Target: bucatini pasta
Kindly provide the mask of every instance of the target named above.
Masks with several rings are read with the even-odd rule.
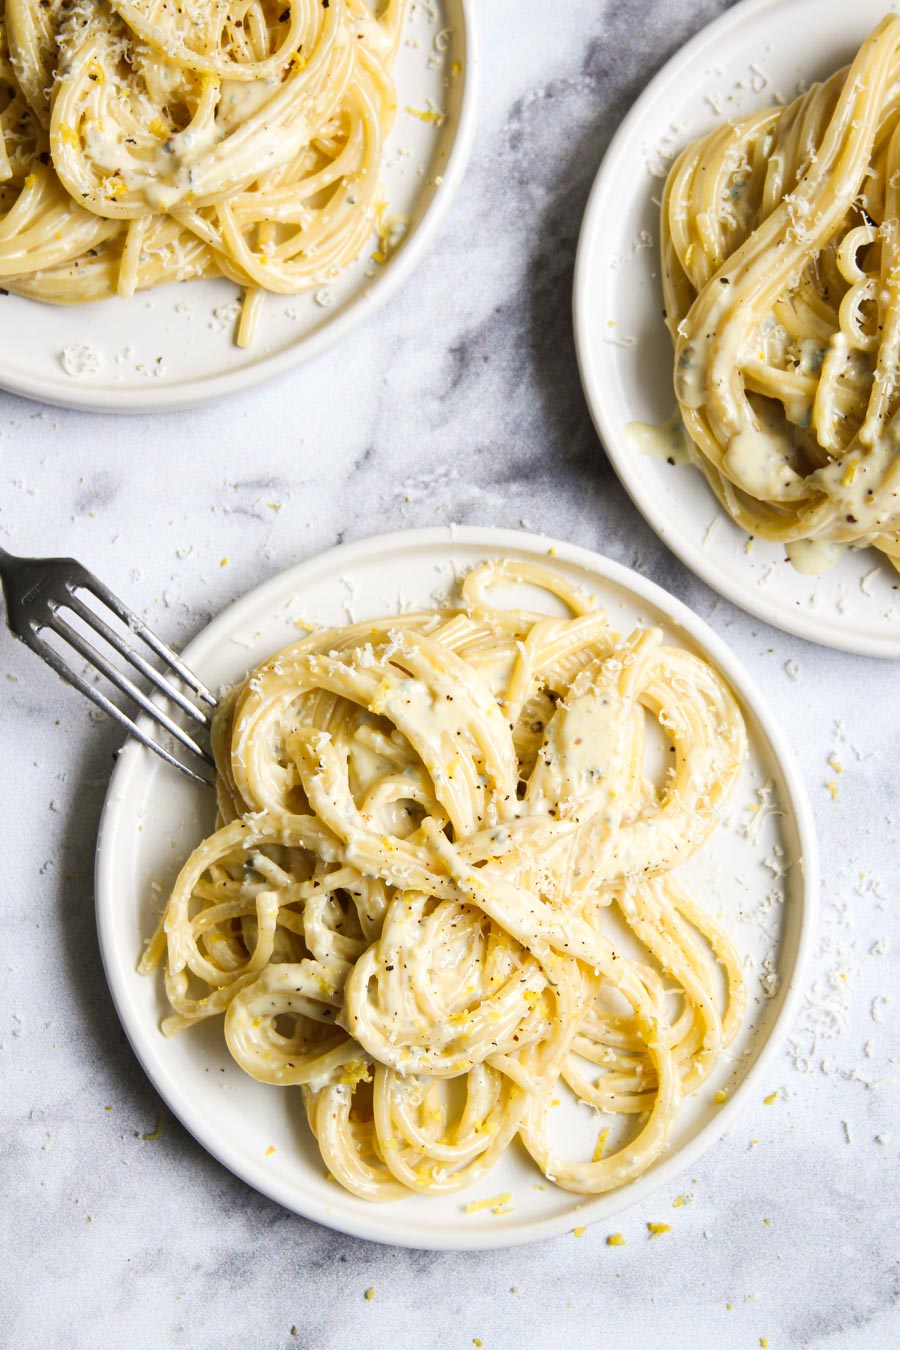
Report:
[[[380,178],[383,147],[397,108],[391,75],[406,0],[179,0],[178,5],[137,0],[0,0],[0,285],[37,299],[65,304],[133,293],[166,281],[223,275],[247,288],[238,342],[248,343],[263,292],[293,294],[325,283],[356,258],[387,207]]]
[[[663,276],[667,320],[675,342],[675,390],[694,458],[732,519],[752,534],[783,542],[800,570],[817,571],[833,563],[844,546],[869,544],[900,566],[900,18],[887,16],[861,47],[853,63],[790,104],[729,122],[687,147],[670,171],[662,205]]]
[[[545,1175],[569,1190],[595,1194],[643,1173],[664,1150],[682,1098],[704,1082],[737,1032],[745,1002],[741,963],[729,937],[692,897],[678,874],[714,828],[745,758],[745,730],[734,697],[719,674],[700,657],[664,644],[659,630],[641,627],[621,638],[583,593],[556,572],[530,563],[491,560],[465,576],[458,605],[316,632],[262,664],[221,702],[214,729],[219,825],[184,864],[141,968],[164,963],[170,1035],[222,1014],[229,1051],[259,1081],[301,1089],[326,1168],[347,1189],[372,1200],[459,1190],[481,1177],[518,1137]],[[564,1159],[551,1142],[549,1114],[561,1091],[596,1108],[597,1143],[585,1158]],[[658,782],[645,768],[645,738],[655,722],[671,766]],[[539,608],[504,608],[511,591]],[[565,612],[554,618],[541,609],[541,592]],[[605,1149],[611,1127],[624,1123],[618,1145]],[[639,956],[615,936],[623,924]]]

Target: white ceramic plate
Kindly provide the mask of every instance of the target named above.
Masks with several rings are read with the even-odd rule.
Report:
[[[819,0],[745,0],[697,35],[655,77],[626,117],[607,152],[590,197],[579,241],[574,290],[575,334],[582,381],[598,433],[622,483],[652,528],[696,575],[740,607],[789,632],[826,645],[875,656],[900,657],[900,576],[871,549],[846,553],[832,570],[818,577],[801,576],[786,560],[783,546],[749,538],[723,513],[700,471],[689,465],[672,465],[637,451],[624,430],[634,419],[659,425],[674,413],[671,342],[662,320],[662,292],[659,271],[659,201],[668,167],[684,145],[723,121],[795,96],[800,88],[845,64],[888,8],[884,0],[856,0],[851,4],[824,4]]]
[[[515,1146],[481,1184],[462,1194],[373,1206],[331,1183],[307,1127],[300,1092],[251,1081],[228,1057],[220,1019],[170,1040],[158,1030],[165,1009],[161,979],[138,976],[135,966],[182,860],[214,822],[213,792],[195,787],[134,742],[125,747],[113,776],[102,819],[97,854],[97,916],[104,966],[120,1017],[139,1060],[169,1107],[205,1148],[250,1185],[298,1213],[359,1237],[419,1248],[468,1249],[510,1245],[546,1237],[608,1217],[677,1176],[728,1128],[745,1102],[761,1095],[767,1065],[791,1021],[800,990],[799,975],[811,939],[817,886],[816,847],[807,797],[787,745],[756,687],[725,645],[681,603],[635,573],[585,550],[514,531],[470,528],[397,533],[339,548],[292,568],[242,598],[215,620],[184,652],[189,665],[212,687],[235,681],[263,657],[297,639],[296,618],[338,623],[434,603],[460,572],[491,555],[544,560],[555,547],[552,565],[599,598],[620,632],[637,623],[660,625],[668,638],[714,661],[738,694],[746,716],[751,750],[727,817],[691,866],[690,884],[700,900],[724,918],[748,962],[749,1012],[729,1060],[699,1093],[684,1102],[668,1155],[643,1177],[616,1192],[593,1198],[573,1195],[546,1183],[524,1151]],[[573,1145],[592,1150],[591,1113],[565,1104],[559,1108],[558,1127]],[[512,1192],[511,1213],[465,1213],[467,1202]],[[730,1093],[724,1107],[713,1102],[722,1087]]]
[[[156,411],[188,407],[230,394],[287,371],[320,354],[388,300],[414,270],[444,220],[465,170],[475,130],[478,75],[477,29],[474,0],[415,0],[409,5],[395,68],[398,97],[397,119],[386,147],[383,178],[389,198],[389,215],[410,218],[404,239],[382,267],[372,261],[376,241],[330,285],[299,296],[266,296],[253,346],[243,350],[234,345],[240,288],[225,280],[181,282],[139,293],[132,301],[116,299],[70,308],[43,305],[14,295],[0,297],[0,325],[17,340],[0,343],[0,388],[53,404],[99,411]],[[442,124],[416,117],[409,109],[444,113]]]

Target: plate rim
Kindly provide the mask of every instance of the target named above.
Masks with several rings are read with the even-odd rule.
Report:
[[[797,836],[802,881],[796,902],[800,908],[794,964],[785,981],[782,1003],[749,1071],[721,1109],[681,1148],[620,1190],[587,1197],[563,1215],[526,1221],[520,1231],[473,1228],[470,1235],[399,1232],[379,1218],[391,1207],[371,1204],[371,1219],[365,1210],[349,1219],[301,1196],[227,1140],[210,1140],[188,1097],[174,1080],[139,1018],[133,1022],[123,963],[116,953],[109,915],[116,904],[117,887],[112,860],[117,819],[127,786],[149,761],[150,752],[136,742],[127,740],[112,774],[102,810],[95,855],[95,913],[102,964],[116,1013],[137,1060],[164,1102],[203,1149],[247,1185],[299,1216],[350,1236],[420,1250],[485,1250],[518,1246],[571,1232],[573,1214],[594,1204],[603,1212],[578,1214],[587,1226],[612,1216],[657,1191],[689,1168],[732,1127],[784,1042],[796,1016],[815,934],[819,900],[819,860],[814,818],[803,777],[784,732],[752,674],[706,622],[661,586],[602,554],[545,535],[493,527],[438,527],[394,531],[330,548],[278,572],[233,601],[205,626],[182,653],[190,663],[191,649],[236,628],[286,585],[302,584],[306,572],[334,571],[336,576],[361,563],[371,564],[384,550],[400,550],[410,553],[439,544],[451,552],[456,543],[497,553],[509,547],[545,558],[552,547],[558,560],[580,566],[597,579],[625,589],[635,599],[655,605],[710,657],[756,720],[780,769]]]
[[[706,49],[749,18],[755,22],[769,10],[786,8],[798,0],[743,0],[704,26],[666,61],[634,102],[611,139],[593,181],[579,231],[572,288],[573,323],[577,365],[582,388],[600,444],[626,493],[654,533],[690,570],[716,592],[746,612],[782,631],[819,645],[851,654],[884,659],[900,659],[900,636],[843,633],[824,626],[815,616],[776,609],[748,577],[746,582],[723,573],[698,545],[687,539],[670,535],[665,508],[643,490],[621,443],[622,437],[607,410],[602,378],[595,375],[591,367],[590,307],[588,303],[589,281],[593,264],[592,241],[622,155],[649,110],[656,105],[662,95]]]
[[[268,381],[282,377],[316,359],[370,319],[401,290],[424,257],[442,227],[465,176],[475,138],[481,94],[480,30],[475,0],[453,0],[459,7],[465,58],[462,64],[462,84],[458,118],[442,179],[420,219],[390,263],[336,315],[312,333],[237,370],[201,376],[178,385],[98,390],[88,385],[57,386],[48,394],[45,380],[39,377],[9,378],[0,366],[0,390],[44,405],[98,413],[131,415],[180,411],[222,401]],[[50,320],[57,306],[45,304]],[[136,303],[145,292],[138,292],[131,302]]]

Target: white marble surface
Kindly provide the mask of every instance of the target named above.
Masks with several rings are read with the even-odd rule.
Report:
[[[774,1105],[759,1103],[683,1180],[618,1219],[627,1246],[608,1248],[605,1227],[537,1246],[470,1256],[389,1249],[345,1238],[290,1215],[228,1175],[169,1117],[161,1138],[146,1142],[161,1106],[121,1033],[102,975],[93,919],[92,872],[95,832],[118,735],[6,634],[0,632],[1,791],[7,825],[0,988],[0,1135],[3,1163],[0,1343],[17,1347],[346,1347],[358,1342],[395,1347],[650,1346],[880,1347],[897,1344],[897,1115],[898,667],[816,648],[744,616],[691,577],[649,532],[618,486],[592,432],[575,373],[569,306],[574,246],[587,189],[614,125],[656,67],[724,4],[719,0],[570,0],[552,11],[516,0],[480,4],[485,53],[482,118],[470,173],[445,230],[414,280],[387,310],[338,349],[280,384],[193,414],[128,419],[61,413],[0,395],[0,541],[13,552],[73,554],[97,571],[176,645],[255,582],[338,541],[400,527],[454,521],[535,528],[605,552],[675,591],[727,638],[777,706],[806,776],[820,833],[824,881],[820,930],[796,1037],[770,1074]],[[672,1233],[651,1241],[647,1221],[669,1221]],[[679,1191],[693,1203],[673,1210]]]

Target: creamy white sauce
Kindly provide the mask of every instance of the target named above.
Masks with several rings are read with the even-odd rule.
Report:
[[[656,425],[640,421],[634,421],[627,424],[625,430],[626,437],[633,449],[639,453],[675,464],[682,464],[690,462],[690,445],[680,414],[677,410],[666,422]]]
[[[234,130],[244,122],[257,113],[279,88],[278,82],[272,79],[254,81],[224,80],[221,87],[221,95],[216,117],[217,122],[228,131]]]
[[[785,415],[790,423],[802,429],[806,429],[810,426],[812,418],[813,404],[810,399],[803,397],[796,398],[785,398],[784,403]]]
[[[802,375],[809,376],[816,374],[820,371],[826,352],[826,346],[817,339],[807,338],[801,340],[799,344],[799,370]]]
[[[790,465],[788,458],[789,447],[776,435],[756,430],[743,430],[730,439],[723,460],[723,465],[728,476],[736,485],[755,497],[772,500],[783,496],[786,490],[796,487],[802,480]]]
[[[688,343],[681,351],[676,362],[674,379],[676,396],[680,405],[690,408],[701,408],[706,400],[706,384],[707,364],[705,352],[699,349],[699,344]]]
[[[586,699],[576,699],[568,710],[551,721],[541,748],[529,788],[528,799],[531,810],[542,811],[571,799],[586,800],[610,768],[616,752],[616,726],[610,701],[594,695]]]
[[[786,553],[795,570],[805,575],[818,575],[830,569],[838,560],[846,546],[840,543],[835,543],[827,540],[803,539],[785,544]]]
[[[622,710],[620,702],[605,695],[592,694],[575,700],[569,705],[565,717],[560,720],[559,732],[552,750],[554,768],[562,761],[581,793],[586,795],[591,784],[602,778],[612,770],[621,754],[622,728]]]
[[[814,484],[828,495],[845,522],[858,528],[859,537],[886,529],[895,529],[900,510],[900,450],[895,441],[896,433],[890,429],[868,452],[860,454],[853,453],[818,470],[813,477]]]

